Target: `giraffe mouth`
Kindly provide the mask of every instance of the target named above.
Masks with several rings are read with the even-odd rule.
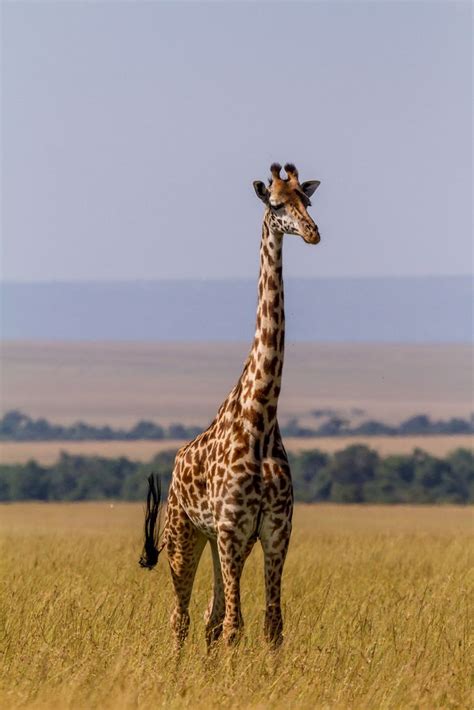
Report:
[[[316,232],[315,234],[310,237],[308,236],[303,236],[304,241],[308,244],[314,245],[318,244],[321,240],[321,238],[319,232]]]

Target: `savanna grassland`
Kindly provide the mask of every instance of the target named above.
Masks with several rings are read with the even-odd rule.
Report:
[[[166,425],[175,422],[206,427],[240,375],[249,347],[248,343],[20,342],[3,342],[0,351],[2,411],[17,409],[27,414],[67,425],[80,420],[93,424],[120,427],[133,425],[140,419],[148,419]],[[470,416],[472,409],[472,347],[468,344],[289,343],[286,350],[283,386],[279,406],[279,419],[282,426],[292,417],[311,429],[322,422],[314,417],[314,410],[327,408],[354,421],[374,418],[391,425],[416,414],[425,413],[435,419]],[[5,464],[24,463],[32,458],[44,465],[52,465],[63,450],[76,455],[125,456],[134,460],[147,461],[160,451],[177,449],[184,442],[165,439],[160,441],[3,441],[0,445],[0,459]],[[288,451],[319,449],[330,453],[355,443],[364,443],[383,455],[410,453],[417,447],[441,457],[460,447],[471,448],[473,439],[467,435],[437,435],[424,436],[368,436],[300,438],[284,437]]]
[[[140,569],[137,563],[141,542],[141,505],[100,503],[82,504],[16,504],[0,506],[0,580],[1,628],[0,703],[1,707],[82,708],[160,707],[175,708],[466,708],[470,706],[469,595],[472,588],[473,511],[468,507],[298,506],[284,582],[285,642],[280,652],[272,653],[263,644],[262,629],[264,601],[261,553],[257,546],[248,560],[241,585],[246,636],[233,653],[220,648],[208,658],[205,649],[203,615],[211,589],[211,561],[206,550],[197,575],[192,601],[190,637],[179,663],[172,657],[168,621],[173,598],[165,556],[151,574]]]
[[[12,341],[1,343],[2,411],[18,409],[29,415],[69,425],[79,419],[92,424],[108,424],[115,427],[133,425],[140,419],[150,419],[165,425],[175,421],[206,426],[239,377],[250,343],[202,343],[70,342]],[[472,408],[472,345],[466,344],[295,343],[287,341],[283,385],[279,405],[279,416],[281,425],[290,417],[298,417],[301,423],[314,426],[313,409],[328,407],[346,413],[353,408],[363,409],[363,417],[393,423],[416,414],[425,413],[436,419],[470,415]]]

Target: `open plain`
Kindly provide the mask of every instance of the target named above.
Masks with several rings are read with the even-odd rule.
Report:
[[[162,424],[174,422],[206,426],[215,415],[218,407],[240,376],[249,348],[249,343],[198,343],[70,342],[10,341],[1,346],[2,410],[18,409],[33,417],[44,417],[53,422],[68,424],[81,420],[89,423],[128,427],[140,419],[149,419]],[[284,423],[292,416],[309,426],[317,427],[319,421],[311,414],[314,410],[328,408],[345,415],[361,410],[360,418],[375,418],[388,423],[397,423],[416,414],[425,413],[436,419],[460,416],[467,417],[472,412],[473,392],[472,346],[465,344],[416,344],[290,343],[286,347],[283,387],[279,405],[280,422]]]
[[[1,350],[2,410],[18,409],[31,416],[66,425],[81,420],[91,424],[129,427],[142,418],[166,425],[175,422],[206,427],[238,378],[249,346],[241,343],[212,343],[24,342],[4,342]],[[315,430],[322,421],[313,415],[315,410],[330,411],[356,422],[371,418],[394,424],[413,415],[425,413],[434,419],[469,416],[472,410],[472,349],[470,345],[399,345],[334,343],[319,344],[290,342],[287,347],[284,382],[279,409],[282,424],[294,417],[303,425]],[[62,450],[78,455],[125,456],[134,460],[148,461],[159,451],[177,449],[183,441],[57,441],[1,442],[0,455],[2,463],[22,463],[32,458],[45,465],[54,463]],[[365,443],[384,455],[395,453],[410,453],[417,447],[441,457],[459,447],[471,447],[471,436],[442,436],[285,438],[287,450],[320,449],[331,453],[353,443]]]
[[[452,507],[298,506],[284,580],[285,643],[278,653],[269,653],[263,643],[263,583],[261,551],[257,545],[246,564],[242,585],[245,637],[234,652],[218,647],[209,658],[205,651],[203,615],[211,589],[210,558],[206,550],[200,566],[191,603],[191,633],[181,660],[173,659],[168,621],[172,605],[172,592],[165,554],[154,572],[144,572],[137,564],[141,543],[142,506],[106,502],[85,504],[16,504],[0,506],[0,612],[1,623],[0,706],[7,708],[289,708],[470,708],[469,591],[472,587],[472,509]]]

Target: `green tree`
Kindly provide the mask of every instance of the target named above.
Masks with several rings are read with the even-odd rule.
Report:
[[[297,456],[292,457],[290,462],[294,486],[298,501],[307,502],[312,502],[328,500],[330,497],[332,482],[327,467],[329,459],[328,455],[318,450],[306,451]]]
[[[164,438],[164,428],[150,421],[143,420],[138,422],[130,431],[127,435],[127,438],[141,440],[159,440]]]
[[[433,433],[432,423],[427,415],[421,414],[423,415],[417,415],[406,420],[399,425],[399,433],[405,435],[420,435]]]
[[[331,500],[338,502],[361,502],[365,500],[364,488],[367,482],[373,480],[379,459],[377,452],[363,445],[352,445],[339,452],[335,453],[328,467],[330,477],[332,481],[331,494]]]
[[[373,480],[366,482],[364,490],[365,498],[366,502],[395,503],[409,502],[412,494],[411,486],[414,476],[414,461],[411,456],[393,455],[379,460],[375,470],[375,474]]]
[[[30,460],[24,465],[15,469],[10,476],[10,496],[12,500],[48,500],[48,470],[42,467],[35,460]]]

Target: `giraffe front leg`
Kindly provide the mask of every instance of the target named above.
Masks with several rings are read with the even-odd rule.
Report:
[[[229,646],[235,645],[240,639],[244,623],[241,611],[240,594],[240,581],[244,563],[249,551],[249,535],[239,535],[235,529],[220,529],[218,539],[218,547],[223,579],[225,603],[225,613],[223,623],[223,640]]]
[[[213,595],[211,599],[205,616],[206,626],[206,640],[208,651],[215,644],[221,635],[225,613],[225,604],[224,589],[221,566],[219,556],[218,546],[216,540],[210,540],[213,562],[214,576]]]
[[[281,607],[281,583],[284,561],[284,555],[277,555],[269,554],[265,556],[265,576],[266,604],[264,628],[264,633],[266,641],[274,646],[279,646],[283,640],[283,621]]]
[[[281,586],[283,570],[291,533],[291,522],[274,520],[271,514],[262,526],[261,539],[264,555],[265,586],[266,602],[264,633],[266,641],[277,648],[283,640],[283,621],[281,607]]]
[[[243,618],[241,613],[240,596],[240,582],[243,566],[243,555],[239,548],[241,547],[235,537],[234,531],[226,531],[219,534],[219,553],[221,564],[223,578],[225,602],[225,613],[223,623],[223,636],[225,643],[229,646],[236,644],[240,638],[243,626]]]

